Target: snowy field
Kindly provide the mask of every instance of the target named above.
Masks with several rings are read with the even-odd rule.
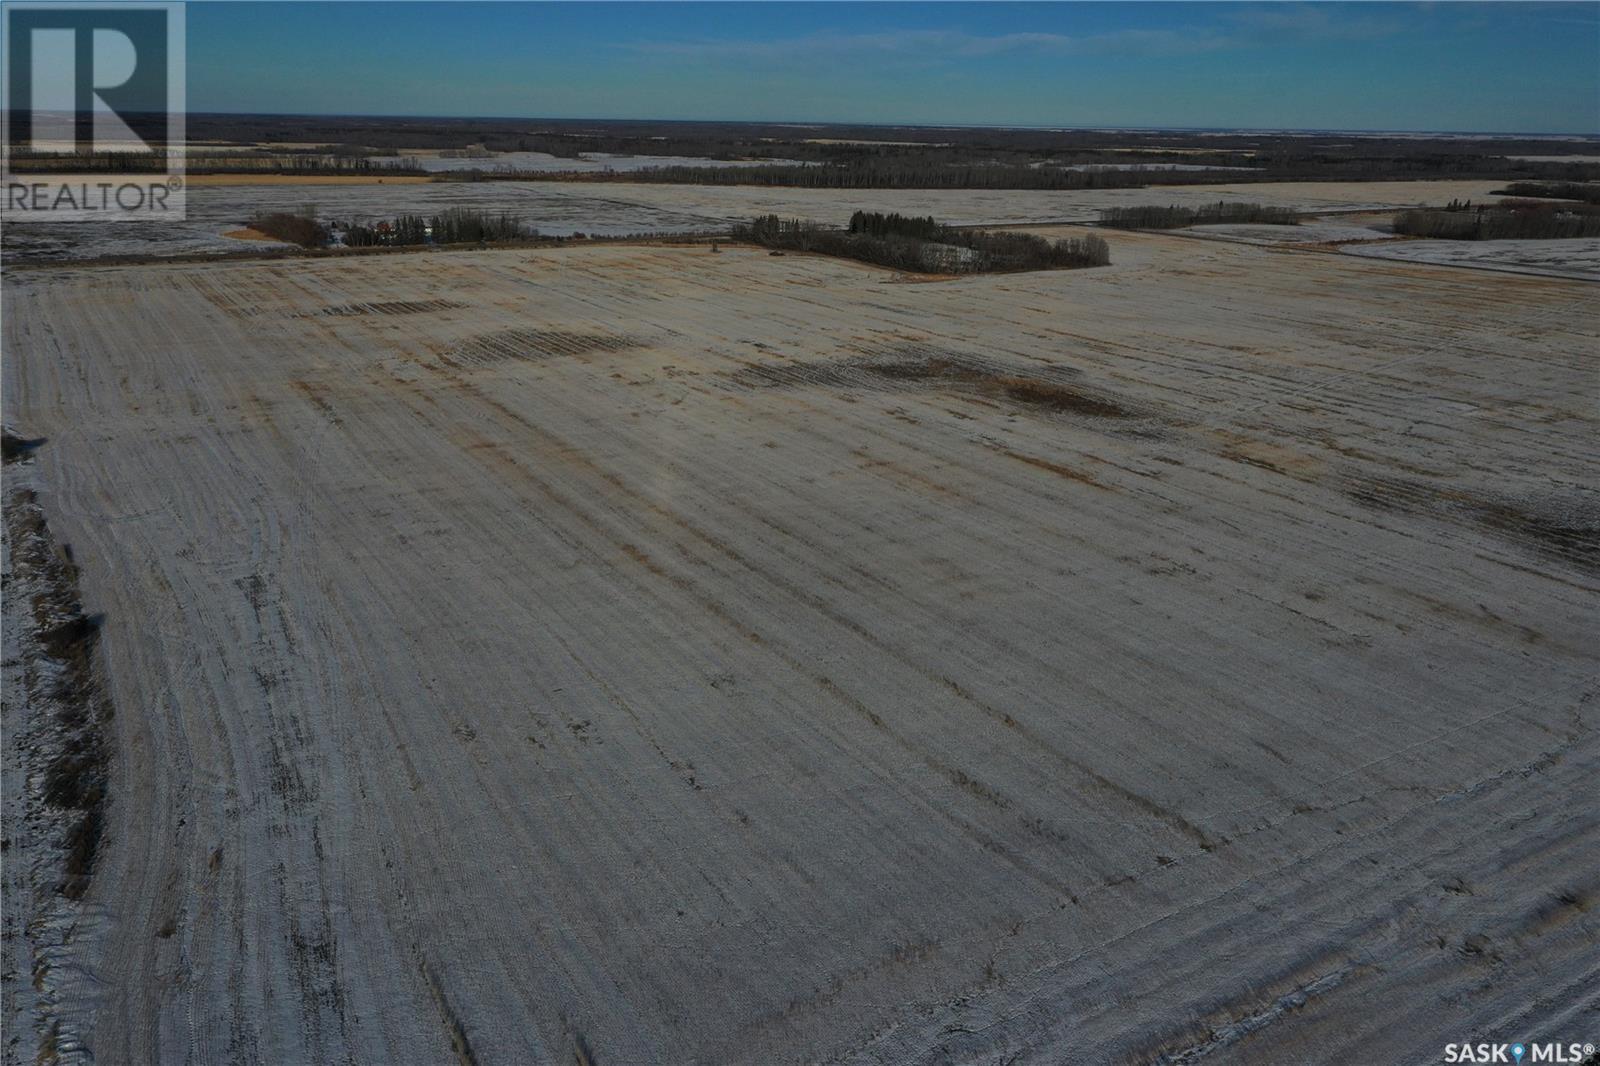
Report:
[[[1203,171],[1249,171],[1250,167],[1184,164],[1178,163],[1143,163],[1137,162],[1078,164],[1063,165],[1046,162],[1032,164],[1037,167],[1085,172],[1106,171],[1194,172]]]
[[[1329,219],[1318,219],[1291,226],[1256,224],[1208,224],[1184,228],[1181,232],[1189,235],[1264,245],[1379,240],[1393,235],[1372,225],[1351,224]]]
[[[612,153],[581,153],[576,157],[560,157],[540,152],[498,152],[486,157],[476,158],[422,154],[411,156],[373,157],[376,163],[412,163],[431,174],[475,170],[531,171],[585,173],[612,171],[623,172],[674,166],[703,167],[742,167],[766,165],[805,165],[796,161],[776,159],[742,160],[722,160],[696,157],[616,154]]]
[[[1600,529],[1594,389],[1600,330],[1592,285],[1152,234],[1117,234],[1111,267],[908,284],[887,271],[811,256],[616,245],[407,256],[8,270],[3,291],[5,424],[37,446],[7,467],[7,532],[5,766],[7,825],[41,825],[37,787],[63,699],[105,700],[106,827],[80,902],[62,902],[49,835],[13,835],[6,857],[8,1061],[70,1061],[86,1040],[103,1063],[1063,1063],[1425,1063],[1467,1036],[1591,1035],[1600,962],[1593,806]],[[976,194],[812,196],[640,188],[416,186],[394,195],[515,197],[584,228],[724,217],[763,205],[834,218],[850,206],[896,206],[962,219],[1083,213],[1095,198]],[[95,636],[81,686],[62,687],[48,657],[71,651],[37,597],[62,560]],[[1451,192],[1295,185],[1274,195],[1324,205]],[[215,227],[235,221],[239,203],[203,198]]]
[[[1339,215],[1290,226],[1223,224],[1188,227],[1174,232],[1193,237],[1268,246],[1322,244],[1345,254],[1423,264],[1497,270],[1506,272],[1600,281],[1600,238],[1466,241],[1396,238],[1389,227],[1387,218],[1356,224],[1339,220]]]
[[[239,250],[241,244],[224,236],[257,213],[314,207],[319,217],[349,222],[388,218],[403,213],[431,214],[453,206],[514,214],[546,235],[615,235],[718,229],[759,214],[773,213],[840,225],[857,209],[933,216],[949,224],[1012,224],[1091,221],[1103,207],[1145,204],[1202,204],[1220,201],[1269,203],[1314,212],[1401,207],[1447,202],[1454,197],[1484,199],[1497,183],[1494,182],[1275,183],[1104,190],[1038,191],[994,190],[847,190],[635,184],[587,184],[498,182],[417,184],[283,184],[195,186],[188,191],[189,219],[178,223],[12,224],[2,234],[6,261],[137,255],[175,255]]]
[[[1340,250],[1350,254],[1415,263],[1472,267],[1600,281],[1600,238],[1574,238],[1570,239],[1473,241],[1419,240],[1398,241],[1349,247]]]

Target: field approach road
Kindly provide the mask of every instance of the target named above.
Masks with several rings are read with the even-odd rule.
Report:
[[[5,423],[39,445],[7,466],[8,493],[31,490],[93,616],[110,767],[104,829],[83,900],[67,908],[38,883],[52,856],[13,852],[8,897],[52,911],[7,945],[7,1062],[32,1062],[48,1038],[66,1061],[223,1063],[832,1062],[1429,1062],[1452,1040],[1593,1037],[1600,972],[1595,710],[1600,507],[1594,486],[1600,287],[1155,235],[1113,234],[1113,267],[916,283],[848,262],[738,248],[607,246],[364,259],[27,270],[4,283]],[[8,581],[29,583],[29,539],[10,529]],[[8,691],[10,733],[36,726]]]

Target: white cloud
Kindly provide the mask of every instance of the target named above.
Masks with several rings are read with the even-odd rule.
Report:
[[[622,46],[637,53],[707,60],[715,59],[761,63],[802,63],[831,58],[894,57],[924,61],[1016,55],[1090,55],[1173,56],[1328,40],[1371,40],[1405,32],[1413,21],[1411,9],[1388,5],[1282,3],[1233,8],[1219,14],[1213,27],[1140,28],[1080,35],[1045,32],[1017,32],[985,35],[956,30],[914,30],[867,33],[824,32],[778,39],[714,39],[638,42]]]
[[[1232,46],[1231,38],[1208,31],[1135,29],[1082,36],[1037,32],[980,35],[957,31],[925,30],[857,34],[823,33],[773,40],[710,40],[636,43],[626,46],[639,53],[702,59],[726,59],[765,62],[788,60],[808,61],[827,56],[902,56],[914,58],[971,58],[1015,54],[1056,55],[1113,54],[1161,55],[1194,54]]]
[[[1379,7],[1386,13],[1379,16],[1356,12],[1349,4],[1317,4],[1284,3],[1244,8],[1229,12],[1226,17],[1238,29],[1238,35],[1254,42],[1333,40],[1362,40],[1390,36],[1406,29],[1405,21],[1392,13],[1399,8]]]

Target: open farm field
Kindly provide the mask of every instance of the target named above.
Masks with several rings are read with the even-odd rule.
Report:
[[[375,157],[375,162],[412,163],[431,174],[478,170],[486,172],[503,171],[530,171],[588,173],[608,171],[627,172],[671,166],[718,167],[747,167],[776,163],[791,164],[797,161],[774,159],[750,160],[722,160],[696,157],[603,153],[586,153],[572,157],[558,157],[544,152],[503,152],[484,157],[447,157],[434,152],[412,156],[403,152],[397,155]]]
[[[9,270],[3,287],[4,422],[29,444],[6,462],[8,516],[7,660],[55,646],[72,687],[7,671],[8,824],[30,817],[16,781],[53,741],[34,716],[56,698],[103,702],[104,831],[82,876],[82,917],[61,923],[39,833],[15,834],[7,856],[9,1057],[90,1043],[101,1062],[731,1063],[1434,1062],[1449,1041],[1594,1033],[1600,923],[1595,780],[1600,497],[1595,488],[1600,290],[1591,284],[1138,233],[1115,233],[1110,267],[911,284],[874,267],[742,248],[596,246],[385,257]],[[931,213],[950,223],[1088,218],[1106,202],[1214,202],[1226,188],[1082,193],[843,193],[497,184],[397,187],[393,211],[476,197],[592,231],[599,202],[620,231],[776,213],[841,221],[855,208]],[[1239,198],[1334,210],[1483,196],[1487,183],[1243,186]],[[195,189],[194,242],[301,190]],[[34,618],[70,593],[94,621],[93,664]],[[378,210],[377,185],[318,191],[323,209]]]
[[[725,229],[731,223],[770,213],[840,226],[856,209],[933,216],[950,225],[1004,225],[1092,221],[1104,207],[1146,204],[1207,204],[1223,200],[1287,206],[1310,212],[1409,207],[1460,198],[1482,200],[1498,183],[1481,181],[1356,182],[1304,182],[1058,191],[996,190],[859,190],[537,182],[430,183],[395,179],[320,180],[299,177],[286,181],[225,174],[212,179],[226,184],[196,184],[188,193],[188,219],[178,222],[97,225],[32,223],[7,227],[3,243],[8,262],[239,251],[238,243],[223,236],[259,213],[298,210],[311,203],[320,218],[359,222],[411,213],[432,214],[453,208],[514,214],[546,235],[565,236],[578,232],[601,236]]]
[[[642,209],[671,210],[719,220],[768,214],[838,223],[856,209],[932,216],[950,225],[1013,225],[1045,221],[1092,222],[1104,208],[1144,204],[1204,205],[1222,201],[1259,203],[1313,212],[1366,210],[1438,202],[1440,197],[1486,197],[1495,183],[1478,181],[1419,181],[1415,182],[1290,182],[1053,191],[968,189],[828,189],[646,185],[609,185],[589,193],[580,186],[578,195],[602,195]]]
[[[1341,249],[1349,254],[1412,262],[1569,277],[1600,281],[1600,238],[1570,238],[1569,239],[1460,241],[1423,239],[1366,244]]]

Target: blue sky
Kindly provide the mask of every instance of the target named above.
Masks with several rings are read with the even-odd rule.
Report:
[[[824,4],[204,3],[188,5],[189,107],[204,111],[1021,125],[1310,128],[1600,133],[1600,3],[1418,4],[958,3]]]

